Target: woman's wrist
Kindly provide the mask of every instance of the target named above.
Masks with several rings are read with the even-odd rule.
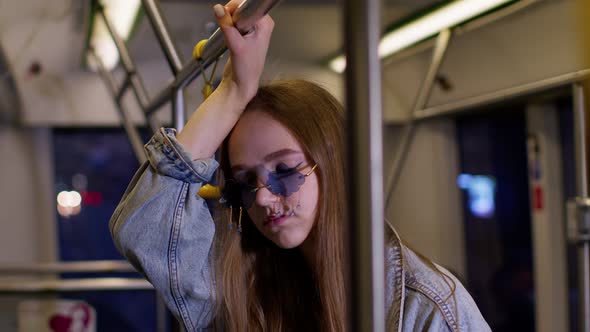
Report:
[[[240,113],[245,109],[247,105],[254,96],[256,91],[251,92],[247,92],[240,88],[236,83],[232,81],[223,80],[219,85],[215,91],[222,96],[223,99],[235,106],[231,108],[238,110]]]

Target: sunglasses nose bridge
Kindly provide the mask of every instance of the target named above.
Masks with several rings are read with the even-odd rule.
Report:
[[[268,186],[267,182],[268,180],[268,171],[264,169],[260,169],[256,171],[256,182],[255,180],[256,191],[260,190],[260,189]]]
[[[269,185],[261,185],[253,190],[251,194],[255,197],[253,197],[253,201],[258,205],[263,207],[276,202],[280,199],[278,195],[272,192]]]
[[[269,171],[262,167],[259,167],[255,172],[256,179],[255,182],[255,187],[251,189],[248,193],[251,202],[256,202],[257,205],[264,206],[272,201],[276,201],[276,198],[272,198],[277,195],[271,191],[268,182],[269,175]]]

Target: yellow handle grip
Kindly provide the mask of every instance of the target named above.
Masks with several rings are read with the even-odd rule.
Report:
[[[201,58],[203,53],[204,47],[206,44],[208,40],[206,39],[199,41],[194,47],[192,55],[194,60],[197,60]]]
[[[203,98],[206,99],[212,94],[214,90],[211,84],[210,83],[206,83],[203,88],[202,90]]]
[[[221,198],[221,191],[219,187],[206,184],[199,189],[198,195],[204,199],[217,199]]]

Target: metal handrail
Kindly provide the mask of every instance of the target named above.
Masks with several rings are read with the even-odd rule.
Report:
[[[0,293],[4,294],[11,293],[29,293],[52,292],[67,292],[90,291],[112,291],[135,290],[154,290],[153,286],[145,279],[131,278],[86,278],[84,279],[68,279],[46,280],[0,280]]]
[[[117,48],[126,76],[123,86],[119,89],[115,89],[115,99],[120,100],[128,87],[132,88],[149,125],[153,132],[157,129],[150,116],[168,102],[172,102],[173,125],[177,130],[181,130],[185,122],[184,100],[183,89],[221,56],[226,48],[222,33],[219,28],[209,37],[200,60],[193,59],[183,66],[180,65],[182,60],[175,44],[170,35],[167,22],[161,12],[158,0],[142,0],[143,6],[148,18],[168,61],[171,70],[174,74],[173,80],[152,98],[148,96],[142,81],[137,71],[136,66],[122,38],[118,35],[101,5],[99,11]],[[242,34],[246,34],[252,30],[258,20],[268,13],[272,9],[282,0],[244,0],[232,16],[235,25]],[[124,110],[120,113],[125,114]]]
[[[590,332],[590,241],[584,239],[590,234],[590,211],[586,206],[590,197],[590,166],[590,155],[588,152],[588,146],[590,142],[590,137],[588,134],[588,121],[590,118],[590,103],[589,99],[590,83],[590,79],[585,81],[579,82],[573,85],[573,93],[574,105],[573,110],[574,144],[576,171],[576,189],[577,197],[576,201],[577,215],[576,223],[577,227],[576,237],[578,238],[576,242],[578,263],[578,285],[579,331]]]
[[[144,110],[148,116],[158,110],[161,106],[175,98],[176,91],[181,90],[189,84],[226,51],[226,45],[221,30],[217,29],[208,39],[204,47],[201,59],[192,59],[180,69],[178,66],[179,56],[167,30],[167,26],[158,6],[154,0],[143,0],[144,7],[147,13],[153,28],[166,55],[171,69],[175,75],[174,79],[146,104]],[[268,13],[272,9],[282,0],[245,0],[232,16],[235,26],[242,34],[246,34],[252,30],[258,20]],[[176,102],[173,106],[174,122],[174,127],[180,131],[184,123],[184,106]]]
[[[104,273],[127,272],[134,272],[136,271],[131,264],[126,261],[114,260],[106,260],[102,261],[87,261],[65,262],[37,263],[38,264],[26,263],[3,263],[0,267],[0,275],[43,274],[70,273]]]
[[[590,69],[584,69],[572,72],[529,83],[524,84],[500,90],[474,97],[466,98],[455,102],[451,102],[426,108],[413,114],[414,120],[421,120],[435,117],[446,116],[456,114],[464,110],[479,107],[508,99],[561,87],[590,78]]]

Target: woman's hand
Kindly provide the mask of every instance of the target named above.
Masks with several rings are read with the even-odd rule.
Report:
[[[191,116],[185,127],[177,136],[178,140],[185,149],[195,159],[210,158],[239,119],[248,102],[254,97],[258,90],[260,77],[264,67],[266,55],[274,23],[272,19],[267,15],[259,20],[253,31],[244,36],[235,28],[231,16],[237,8],[240,0],[232,0],[226,6],[216,5],[214,9],[219,24],[230,52],[231,60],[226,65],[222,81],[219,86],[199,107]]]
[[[266,15],[257,22],[253,30],[247,34],[242,36],[233,23],[232,16],[237,9],[242,0],[231,0],[226,6],[218,5],[214,6],[215,17],[224,35],[226,44],[230,52],[230,58],[225,67],[222,81],[218,89],[222,90],[227,89],[231,90],[230,95],[234,95],[241,99],[241,102],[245,105],[253,98],[257,91],[264,66],[271,35],[274,27],[274,22],[270,16]]]

